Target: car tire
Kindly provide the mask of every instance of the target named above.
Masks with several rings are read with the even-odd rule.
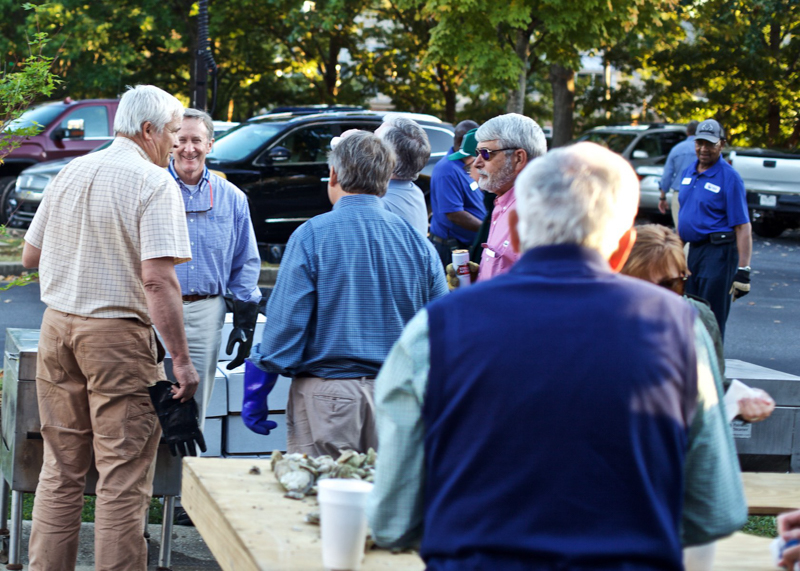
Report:
[[[754,233],[763,238],[774,238],[780,236],[787,227],[787,225],[782,221],[775,218],[767,217],[762,217],[752,222],[752,228]]]
[[[12,195],[15,188],[16,177],[14,176],[0,177],[0,224],[7,224],[11,216],[18,206],[14,203],[12,203]]]

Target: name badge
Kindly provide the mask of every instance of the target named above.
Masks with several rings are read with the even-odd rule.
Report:
[[[478,189],[478,184],[476,181],[472,181],[470,185],[470,189],[474,191]]]
[[[692,180],[692,178],[691,177],[687,177],[683,179],[682,178],[681,184],[683,185],[687,185],[691,184]]]
[[[710,191],[718,194],[721,189],[720,187],[709,182],[707,182],[704,187],[706,189]]]

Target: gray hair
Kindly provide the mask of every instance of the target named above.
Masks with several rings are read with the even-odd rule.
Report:
[[[632,225],[638,208],[639,192],[639,181],[631,165],[620,156],[596,144],[585,142],[554,150],[543,157],[529,163],[516,179],[515,194],[519,219],[518,229],[522,251],[540,246],[559,244],[576,244],[597,250],[607,259],[617,249],[619,240]]]
[[[431,148],[427,134],[419,124],[410,119],[389,114],[384,118],[384,122],[389,128],[382,135],[382,139],[392,147],[396,157],[396,164],[393,174],[399,180],[416,180],[419,174],[429,161]]]
[[[498,148],[522,149],[526,152],[528,162],[547,153],[547,145],[544,133],[539,125],[534,120],[519,114],[511,113],[494,117],[479,127],[475,138],[478,142],[498,140]],[[513,151],[505,151],[506,156]]]
[[[381,197],[385,194],[395,163],[395,156],[390,146],[372,133],[365,131],[357,131],[341,139],[329,154],[328,163],[336,173],[340,186],[345,192],[357,194],[369,194]]]
[[[134,136],[140,134],[143,122],[150,122],[158,133],[163,132],[164,127],[171,121],[180,119],[184,113],[184,107],[175,97],[152,85],[139,85],[135,87],[130,87],[121,97],[114,121],[114,128],[115,134]]]
[[[691,136],[696,134],[697,126],[699,125],[699,121],[695,120],[691,120],[687,125],[686,130],[687,135]]]
[[[207,138],[210,143],[214,138],[214,125],[211,117],[207,112],[192,108],[186,108],[183,116],[184,120],[191,119],[202,121],[206,129],[208,134]]]

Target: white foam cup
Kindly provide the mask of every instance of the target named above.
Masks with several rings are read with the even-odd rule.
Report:
[[[368,496],[373,487],[372,483],[351,479],[329,479],[318,480],[318,499],[320,506],[320,519],[322,542],[322,556],[324,568],[330,570],[359,570],[364,556],[367,528],[367,522],[365,508]]]

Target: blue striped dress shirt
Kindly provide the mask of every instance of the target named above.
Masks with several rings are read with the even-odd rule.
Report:
[[[261,263],[246,196],[234,185],[204,168],[203,176],[195,189],[191,190],[181,181],[171,160],[168,170],[180,187],[186,211],[186,218],[192,250],[192,261],[175,267],[183,295],[225,295],[228,289],[235,299],[246,302],[258,303],[262,297],[258,284]]]
[[[295,231],[287,244],[274,290],[267,304],[267,321],[260,344],[253,348],[250,359],[264,370],[289,376],[313,376],[331,379],[374,377],[408,321],[429,302],[448,292],[441,261],[429,241],[406,221],[384,209],[380,199],[371,195],[346,195],[338,201],[331,212],[316,216]]]

